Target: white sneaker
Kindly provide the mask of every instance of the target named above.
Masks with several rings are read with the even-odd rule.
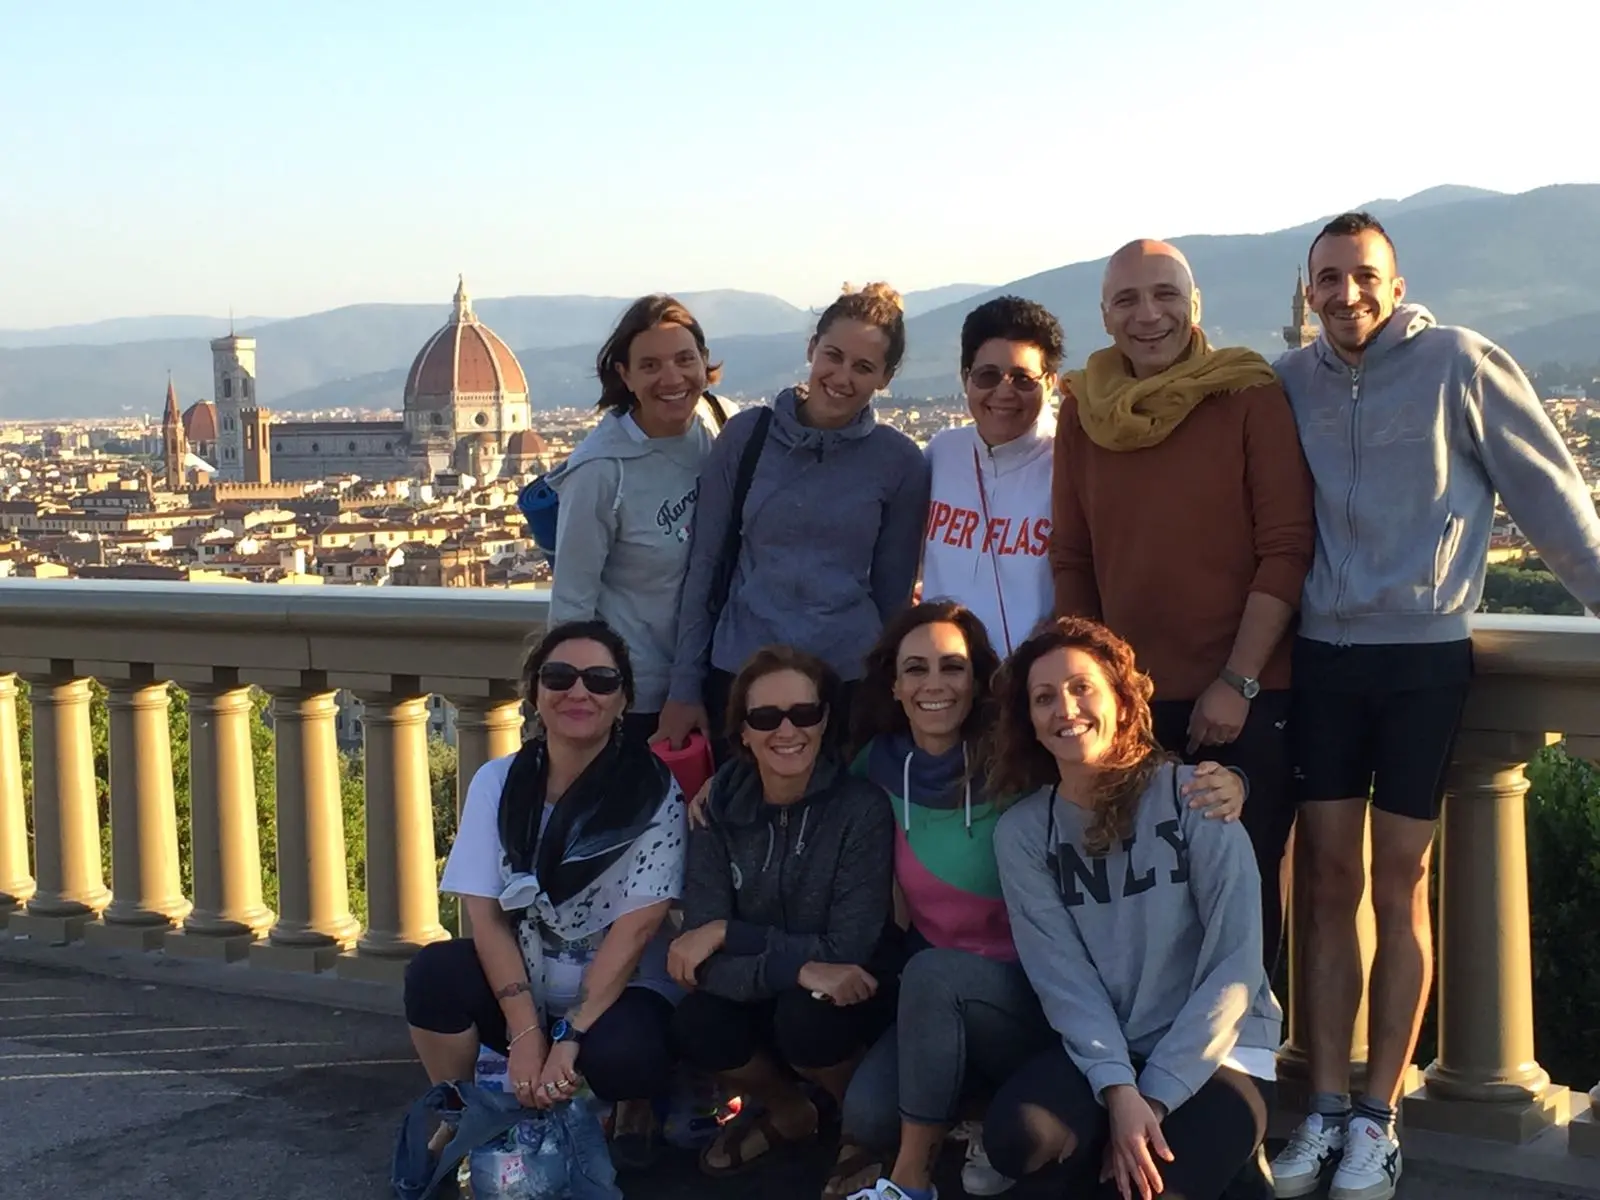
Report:
[[[846,1200],[907,1200],[907,1195],[902,1189],[887,1179],[881,1178],[872,1187],[860,1190],[850,1195]],[[931,1192],[933,1200],[938,1200],[938,1193],[936,1187]]]
[[[968,1132],[966,1158],[961,1175],[962,1189],[971,1197],[989,1197],[1001,1195],[1015,1186],[1016,1181],[998,1172],[991,1164],[983,1145],[980,1126],[973,1125]]]
[[[1402,1167],[1401,1153],[1397,1140],[1385,1133],[1379,1125],[1368,1118],[1356,1116],[1349,1123],[1342,1160],[1333,1178],[1329,1194],[1331,1200],[1393,1200]]]
[[[1271,1167],[1275,1196],[1281,1200],[1308,1195],[1317,1190],[1322,1174],[1341,1152],[1345,1144],[1345,1130],[1341,1124],[1329,1121],[1321,1114],[1310,1114],[1293,1133],[1287,1145],[1272,1162]]]

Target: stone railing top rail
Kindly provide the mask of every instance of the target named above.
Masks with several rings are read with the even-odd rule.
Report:
[[[549,596],[547,590],[292,586],[92,580],[0,580],[0,669],[35,674],[74,672],[110,679],[126,674],[130,664],[152,664],[155,676],[182,682],[211,682],[217,670],[236,672],[240,682],[292,687],[304,673],[325,673],[328,686],[387,690],[398,679],[417,680],[424,690],[466,695],[499,693],[518,676],[526,639],[545,625]]]

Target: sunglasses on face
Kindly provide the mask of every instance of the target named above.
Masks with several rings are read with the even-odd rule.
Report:
[[[969,375],[970,382],[976,387],[982,390],[991,390],[998,387],[1002,381],[1009,379],[1014,390],[1019,393],[1027,394],[1038,390],[1042,383],[1042,376],[1031,375],[1021,368],[1003,370],[997,366],[987,365],[972,370]]]
[[[821,723],[827,714],[827,706],[820,702],[798,704],[787,708],[764,706],[749,709],[745,717],[745,724],[754,731],[771,732],[777,730],[786,718],[795,728],[811,728]]]
[[[537,678],[540,685],[551,692],[567,692],[581,679],[587,691],[592,695],[601,696],[615,694],[622,686],[622,675],[616,668],[599,666],[580,669],[568,663],[556,662],[547,662],[540,667]]]

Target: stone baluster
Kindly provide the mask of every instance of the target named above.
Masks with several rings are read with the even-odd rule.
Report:
[[[131,677],[112,681],[109,686],[109,770],[112,854],[112,901],[102,915],[102,924],[87,928],[88,941],[114,948],[149,950],[159,947],[166,936],[192,909],[181,888],[168,714],[169,698],[167,685],[136,666]]]
[[[182,956],[214,958],[231,961],[244,957],[272,924],[274,914],[263,903],[258,812],[252,744],[253,703],[250,689],[231,678],[189,686],[191,823],[195,907],[179,931],[166,938],[166,952]]]
[[[1564,1117],[1567,1089],[1553,1086],[1534,1053],[1529,903],[1525,826],[1526,762],[1548,739],[1539,735],[1465,730],[1459,740],[1442,815],[1439,850],[1438,977],[1438,1056],[1425,1073],[1425,1090],[1407,1099],[1404,1119],[1412,1126],[1520,1144]]]
[[[272,687],[276,766],[276,820],[279,886],[279,914],[265,941],[250,946],[250,962],[272,968],[303,971],[322,971],[334,967],[339,955],[353,944],[361,928],[350,911],[338,756],[335,732],[335,693],[320,679],[310,678],[297,688]]]
[[[428,696],[419,693],[415,680],[397,680],[393,692],[362,692],[366,802],[366,875],[369,925],[355,956],[345,956],[339,967],[341,976],[399,981],[409,960],[423,945],[450,936],[440,924],[428,751]]]
[[[1306,922],[1311,903],[1309,896],[1310,872],[1306,839],[1297,827],[1290,848],[1291,859],[1290,902],[1288,922],[1288,969],[1287,1040],[1279,1052],[1280,1075],[1279,1104],[1289,1112],[1302,1113],[1309,1099],[1309,1009],[1305,986]],[[1369,1025],[1367,988],[1376,942],[1375,917],[1369,886],[1364,892],[1355,918],[1363,975],[1363,987],[1352,1031],[1350,1054],[1350,1081],[1352,1089],[1359,1089],[1365,1080]],[[1370,819],[1364,847],[1365,868],[1370,872]]]
[[[99,836],[99,821],[90,724],[90,680],[73,675],[71,663],[62,663],[51,673],[29,677],[33,722],[33,777],[36,889],[25,910],[10,917],[9,932],[49,943],[81,939],[84,927],[108,905],[111,896],[104,883]]]
[[[488,696],[463,696],[450,698],[456,710],[457,778],[457,813],[458,821],[473,777],[487,761],[517,752],[523,741],[523,706],[507,685],[504,690],[493,692]],[[459,911],[459,935],[465,937],[472,933],[464,903]]]
[[[21,768],[21,751],[16,707],[17,687],[14,673],[0,674],[0,928],[4,928],[11,913],[25,905],[35,892],[35,883],[31,874],[25,808],[26,800]]]

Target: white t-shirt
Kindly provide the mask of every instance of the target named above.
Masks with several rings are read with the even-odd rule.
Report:
[[[514,754],[489,761],[473,775],[456,834],[439,886],[442,893],[499,900],[513,875],[500,840],[498,822],[500,799]],[[543,998],[549,1019],[563,1015],[579,998],[583,975],[609,928],[602,928],[582,939],[566,940],[535,917],[530,908],[528,920],[519,931],[519,940],[538,935],[542,950]],[[610,914],[612,920],[665,900],[681,898],[687,837],[681,793],[674,781],[666,810],[678,826],[665,840],[674,859],[665,870],[640,873],[629,869],[621,897],[613,902]],[[666,970],[667,933],[664,926],[646,950],[630,986],[643,986],[675,1000],[682,995]],[[541,834],[555,808],[547,804],[541,817]],[[524,959],[533,958],[524,943]],[[530,979],[536,968],[529,961]]]
[[[1055,419],[1047,406],[1031,431],[1012,442],[990,448],[970,425],[944,430],[932,438],[924,451],[931,470],[931,492],[922,571],[924,600],[952,599],[971,609],[983,623],[997,652],[1004,658],[1053,610],[1054,590],[1048,554],[1052,530],[1051,497]]]

